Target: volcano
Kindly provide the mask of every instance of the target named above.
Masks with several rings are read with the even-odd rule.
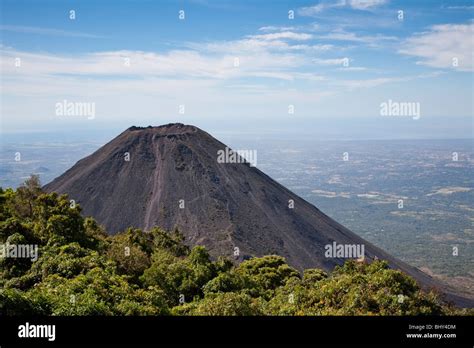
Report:
[[[307,268],[321,268],[329,271],[347,259],[337,252],[327,257],[327,245],[363,246],[365,259],[369,262],[377,258],[387,260],[390,267],[401,270],[415,278],[423,288],[435,288],[446,295],[447,299],[463,306],[472,306],[472,301],[459,296],[437,280],[396,258],[361,238],[323,213],[318,209],[245,161],[219,161],[217,157],[228,147],[204,131],[194,126],[177,123],[154,127],[131,127],[89,156],[76,163],[73,167],[44,187],[47,192],[66,193],[82,207],[84,216],[92,216],[110,233],[117,233],[131,227],[148,230],[156,226],[169,230],[178,229],[184,234],[186,242],[191,245],[205,245],[213,256],[223,255],[233,258],[237,255],[240,260],[253,256],[276,254],[285,257],[289,264],[301,270]]]

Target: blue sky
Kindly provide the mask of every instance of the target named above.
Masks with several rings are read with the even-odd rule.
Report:
[[[472,137],[473,51],[474,6],[472,1],[410,1],[376,0],[292,1],[41,1],[1,0],[2,133],[70,128],[79,129],[124,128],[128,126],[182,122],[209,128],[300,130],[309,132],[323,125],[335,133],[367,132],[367,137]],[[408,118],[381,119],[380,104],[389,100],[420,103],[420,120]],[[57,117],[54,106],[62,100],[95,103],[96,117]],[[184,10],[185,20],[179,18],[179,10]],[[75,19],[70,19],[70,10],[75,10]],[[21,66],[15,66],[15,58],[20,58]],[[185,105],[184,114],[179,112],[180,105]],[[403,11],[403,20],[398,19],[399,11]],[[287,112],[292,105],[295,113]]]

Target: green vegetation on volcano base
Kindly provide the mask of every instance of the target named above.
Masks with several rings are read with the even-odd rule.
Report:
[[[39,246],[38,260],[7,258],[0,259],[0,315],[406,315],[465,314],[469,312],[442,303],[436,294],[423,292],[412,278],[399,271],[389,269],[385,261],[375,261],[370,264],[348,261],[330,274],[318,269],[308,269],[302,274],[288,265],[283,257],[272,255],[247,260],[238,265],[225,258],[213,260],[203,246],[187,247],[180,231],[167,232],[157,227],[147,232],[132,228],[114,236],[108,236],[92,218],[83,218],[80,213],[80,207],[71,203],[66,195],[48,194],[41,191],[37,176],[33,177],[15,191],[11,189],[0,189],[0,244],[35,244]]]

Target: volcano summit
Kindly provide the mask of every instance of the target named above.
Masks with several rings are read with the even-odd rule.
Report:
[[[369,261],[377,258],[387,260],[392,268],[399,269],[412,276],[425,288],[435,287],[448,294],[448,298],[459,304],[466,304],[466,300],[447,290],[444,285],[417,269],[408,265],[361,238],[248,163],[233,163],[218,161],[218,154],[227,149],[225,145],[197,127],[177,123],[154,127],[131,127],[91,155],[81,160],[62,175],[44,187],[49,192],[66,193],[82,206],[84,215],[93,217],[111,233],[117,233],[131,226],[148,230],[155,226],[170,230],[177,228],[184,234],[187,243],[205,245],[213,255],[226,255],[233,258],[237,249],[240,258],[270,254],[277,254],[285,257],[291,265],[299,269],[315,267],[330,270],[344,262],[344,258],[335,253],[331,258],[325,255],[327,245],[364,246],[364,258]]]

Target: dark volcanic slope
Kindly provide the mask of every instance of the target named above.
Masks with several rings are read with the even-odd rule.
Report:
[[[84,215],[93,216],[111,233],[122,231],[131,226],[147,229],[157,225],[169,230],[177,227],[185,234],[188,244],[205,244],[214,255],[233,255],[234,247],[238,246],[242,255],[261,255],[273,253],[286,257],[289,263],[298,268],[317,267],[330,270],[337,264],[341,264],[344,259],[324,258],[324,246],[331,243],[364,244],[366,257],[370,259],[376,257],[388,260],[391,266],[402,270],[416,278],[424,287],[445,287],[422,272],[393,257],[359,237],[257,169],[241,163],[217,163],[217,151],[225,149],[225,145],[197,127],[178,124],[170,124],[160,127],[130,128],[91,155],[81,160],[70,169],[45,187],[47,191],[67,193],[82,206]],[[448,297],[461,305],[469,304],[451,293]],[[287,208],[289,199],[294,200],[294,209]],[[126,153],[130,153],[130,161],[125,160]],[[184,200],[184,208],[180,208],[180,200]]]

